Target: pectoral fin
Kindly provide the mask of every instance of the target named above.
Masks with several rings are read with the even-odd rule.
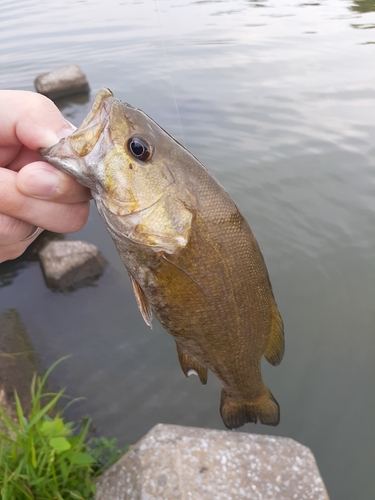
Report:
[[[275,304],[274,307],[272,316],[271,329],[266,350],[264,354],[265,359],[271,364],[275,366],[279,364],[283,358],[285,346],[284,345],[284,340],[283,323],[279,312]]]
[[[205,385],[207,382],[207,377],[208,373],[207,368],[198,362],[198,360],[184,349],[176,342],[177,347],[177,351],[178,357],[182,370],[187,378],[192,371],[196,372],[202,384]]]
[[[131,274],[129,274],[133,288],[137,304],[144,320],[149,327],[152,328],[152,311],[147,299],[142,289],[134,278]]]

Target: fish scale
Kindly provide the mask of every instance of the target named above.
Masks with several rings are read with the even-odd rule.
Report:
[[[220,411],[224,424],[229,428],[236,428],[248,422],[277,425],[280,418],[279,405],[261,378],[261,360],[263,356],[273,365],[280,364],[284,351],[283,324],[275,301],[263,256],[249,226],[228,194],[196,158],[142,111],[116,99],[108,89],[102,89],[96,97],[92,108],[82,125],[70,136],[51,148],[40,151],[42,156],[53,165],[76,178],[81,183],[90,188],[97,207],[130,276],[138,306],[147,324],[151,326],[153,314],[176,341],[178,358],[185,376],[195,371],[204,385],[211,370],[222,383]]]

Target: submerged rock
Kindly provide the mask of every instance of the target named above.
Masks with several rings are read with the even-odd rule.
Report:
[[[89,89],[89,85],[86,77],[82,70],[76,65],[68,65],[70,66],[63,67],[50,72],[41,74],[36,78],[34,83],[37,91],[38,92],[52,99],[81,92],[87,92]]]
[[[328,495],[318,469],[313,455],[310,449],[289,438],[169,425],[160,424],[156,426],[98,480],[95,500],[189,500],[243,500],[247,499],[268,500],[328,500]]]
[[[101,275],[105,268],[106,262],[103,256],[95,245],[82,241],[51,241],[40,251],[39,255],[46,283],[49,288],[56,289],[63,289],[69,287],[89,278],[94,279]]]
[[[16,418],[16,407],[14,395],[14,390],[16,389],[22,406],[25,411],[28,411],[30,404],[30,384],[34,373],[42,373],[41,366],[39,359],[30,340],[25,327],[16,309],[9,309],[0,314],[0,404],[8,415],[12,418]],[[2,427],[0,420],[0,432]]]

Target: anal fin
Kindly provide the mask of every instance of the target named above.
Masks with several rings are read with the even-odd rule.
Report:
[[[138,306],[144,320],[149,327],[152,328],[152,311],[147,299],[141,287],[133,277],[131,274],[129,274],[136,300]]]
[[[271,327],[266,350],[264,356],[267,361],[274,366],[278,365],[281,361],[283,357],[285,348],[284,341],[283,321],[282,320],[279,312],[275,303],[273,309],[272,316]]]
[[[202,384],[204,385],[207,383],[208,369],[203,365],[193,356],[184,349],[176,342],[177,347],[177,351],[178,357],[182,370],[186,377],[189,377],[191,371],[196,372]]]

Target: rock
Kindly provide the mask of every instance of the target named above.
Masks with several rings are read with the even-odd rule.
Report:
[[[40,251],[39,255],[47,286],[54,289],[64,289],[80,282],[88,278],[96,278],[102,274],[106,265],[105,259],[95,245],[82,241],[70,241],[61,240],[57,241],[51,241]]]
[[[34,83],[37,91],[38,92],[52,99],[81,92],[86,92],[90,89],[85,75],[77,65],[71,65],[69,66],[63,67],[50,72],[41,74],[36,78]]]
[[[30,385],[34,372],[42,374],[41,365],[39,359],[28,336],[26,329],[16,309],[9,309],[0,314],[0,403],[5,411],[11,418],[15,418],[16,414],[16,408],[14,396],[14,389],[16,389],[23,408],[28,411],[30,404]],[[0,420],[0,432],[2,426]]]
[[[169,425],[158,424],[98,480],[95,500],[242,500],[247,499],[266,500],[328,500],[328,496],[313,455],[310,449],[289,438]]]

